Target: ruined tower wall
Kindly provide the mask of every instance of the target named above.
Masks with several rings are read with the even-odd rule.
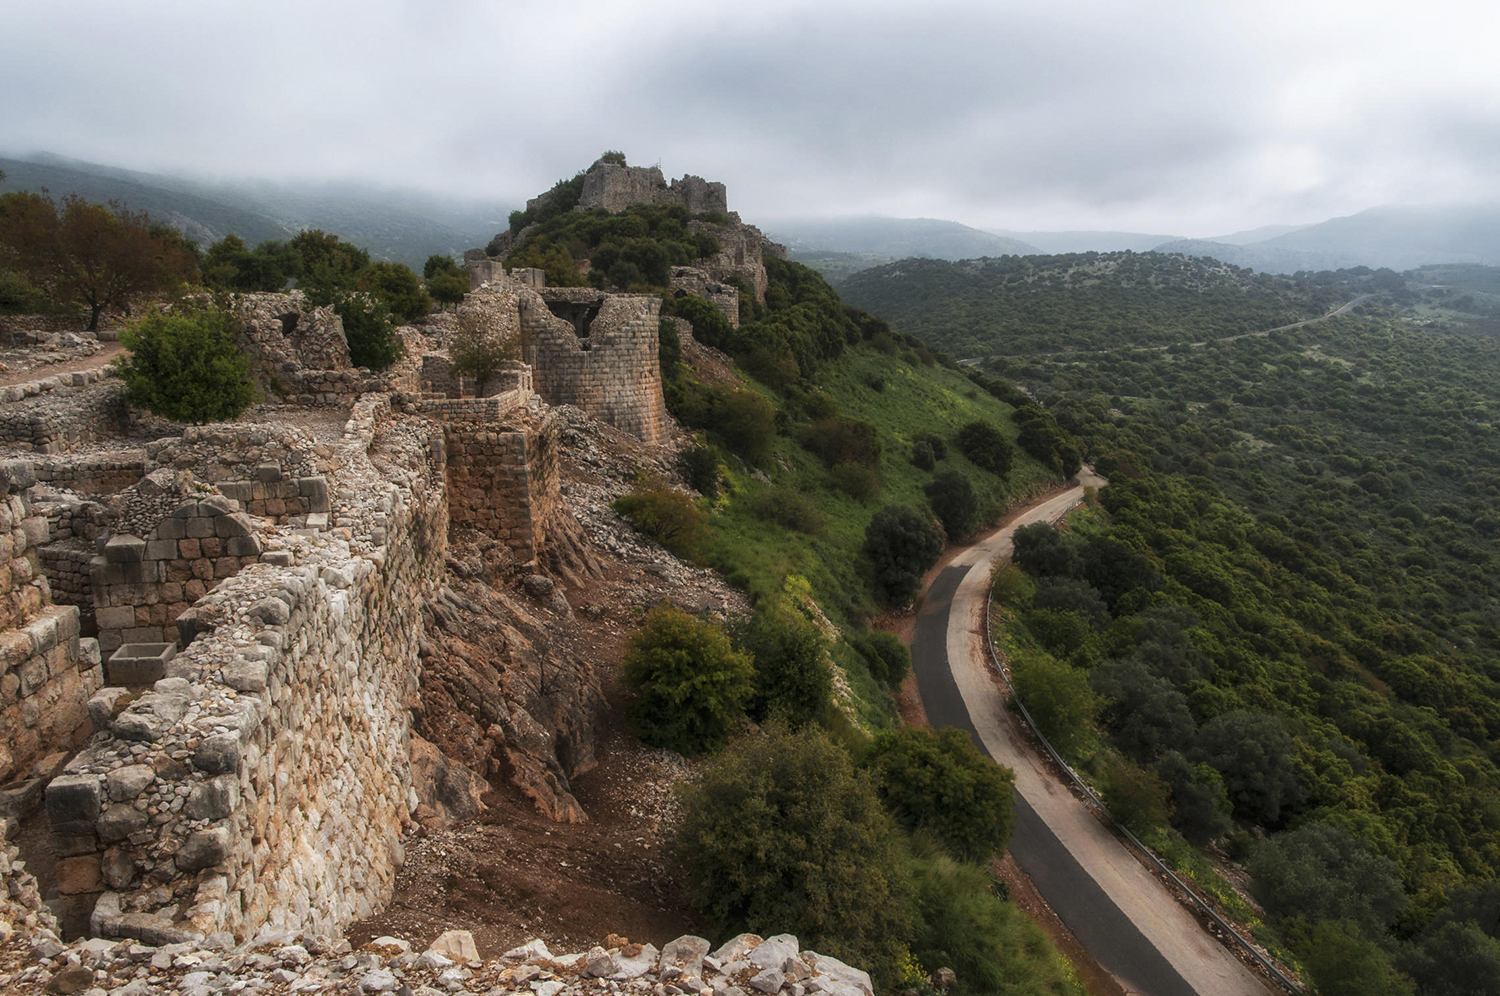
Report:
[[[660,299],[652,295],[594,295],[600,298],[598,314],[589,325],[587,336],[580,337],[572,323],[553,315],[541,295],[525,291],[519,296],[523,338],[523,358],[534,365],[536,390],[549,405],[573,404],[619,429],[655,445],[665,433],[665,411],[659,367],[659,335]]]
[[[724,183],[707,181],[701,177],[687,175],[668,184],[659,167],[632,167],[598,161],[586,173],[578,205],[581,209],[602,208],[615,213],[633,204],[660,205],[680,205],[695,214],[707,212],[727,213],[727,195]]]

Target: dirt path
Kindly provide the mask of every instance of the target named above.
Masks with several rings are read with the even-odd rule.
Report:
[[[962,551],[939,575],[919,612],[913,649],[915,667],[927,715],[935,724],[967,728],[991,757],[1016,771],[1019,828],[1011,849],[1044,898],[1094,958],[1130,992],[1211,996],[1265,996],[1267,988],[1209,935],[1030,750],[1011,719],[988,664],[984,628],[984,609],[989,567],[994,558],[1009,556],[1014,528],[1032,522],[1054,521],[1082,498],[1082,486],[1036,504],[982,542]]]
[[[0,388],[46,379],[59,374],[83,371],[108,365],[113,359],[125,352],[124,346],[117,342],[103,342],[100,350],[92,355],[69,361],[32,367],[22,371],[0,373]],[[46,355],[40,352],[36,355]]]

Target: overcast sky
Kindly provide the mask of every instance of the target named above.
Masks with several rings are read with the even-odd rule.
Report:
[[[519,202],[615,148],[674,177],[689,172],[728,183],[730,205],[748,219],[871,214],[948,218],[983,227],[1026,229],[1106,228],[1204,237],[1271,223],[1312,222],[1386,203],[1500,200],[1500,3],[1444,0],[1345,3],[1332,0],[1202,0],[919,2],[797,0],[608,2],[597,0],[454,0],[441,4],[403,0],[177,0],[0,0],[0,154],[47,151],[130,168],[216,177],[359,180]]]

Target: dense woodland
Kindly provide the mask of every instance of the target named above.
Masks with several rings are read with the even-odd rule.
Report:
[[[1291,949],[1324,992],[1490,993],[1500,991],[1500,625],[1495,497],[1500,387],[1500,330],[1490,313],[1497,270],[1436,266],[1404,275],[1350,271],[1271,280],[1225,269],[1212,301],[1259,286],[1282,302],[1280,310],[1251,307],[1253,320],[1283,324],[1319,315],[1363,293],[1380,293],[1346,316],[1267,335],[1242,335],[1250,324],[1179,299],[1180,258],[1122,255],[1136,273],[1127,286],[1095,285],[1096,313],[1069,353],[1044,349],[1036,336],[946,332],[992,356],[976,381],[1007,397],[1024,388],[1112,482],[1064,530],[1030,529],[1017,536],[1017,572],[999,578],[1003,636],[1022,693],[1057,740],[1096,778],[1119,817],[1167,851],[1216,841],[1250,869],[1252,890],[1279,934],[1256,933]],[[1074,256],[1027,263],[1063,275],[1019,293],[1024,315],[1083,315]],[[1142,273],[1161,263],[1163,299],[1138,307]],[[1206,887],[1239,905],[1202,861],[1180,856]],[[989,287],[996,300],[1017,300],[999,266]],[[1110,298],[1127,302],[1113,327],[1103,320]],[[985,298],[971,286],[964,300],[975,310]]]

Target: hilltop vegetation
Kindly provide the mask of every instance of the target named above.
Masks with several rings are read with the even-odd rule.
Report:
[[[855,274],[840,289],[847,301],[880,315],[899,329],[957,357],[1120,348],[1124,345],[1159,346],[1208,340],[1280,326],[1321,315],[1352,297],[1351,289],[1392,290],[1400,281],[1387,271],[1354,270],[1285,277],[1254,273],[1210,259],[1150,253],[1088,253],[1055,256],[1011,256],[951,263],[939,260],[905,260]]]
[[[1500,520],[1496,520],[1500,346],[1489,310],[1494,271],[1434,267],[1408,275],[1348,271],[1239,282],[1254,321],[1281,324],[1271,302],[1300,305],[1304,318],[1376,288],[1384,292],[1351,315],[1266,336],[1180,335],[1164,350],[1162,329],[1190,330],[1212,312],[1220,334],[1247,330],[1230,306],[1228,281],[1205,303],[1179,283],[1077,286],[1080,270],[1059,263],[1056,278],[994,293],[1026,316],[1070,314],[1089,323],[1073,337],[1081,351],[1053,354],[1023,331],[1019,348],[999,338],[987,371],[1024,387],[1113,482],[1064,532],[1030,529],[1016,537],[1018,574],[1002,578],[1003,635],[1022,696],[1039,704],[1040,719],[1095,777],[1120,815],[1241,916],[1252,915],[1168,829],[1197,842],[1216,840],[1249,865],[1254,893],[1323,992],[1490,993],[1500,978],[1500,932],[1492,914],[1500,871]],[[1111,326],[1106,300],[1140,300]]]

